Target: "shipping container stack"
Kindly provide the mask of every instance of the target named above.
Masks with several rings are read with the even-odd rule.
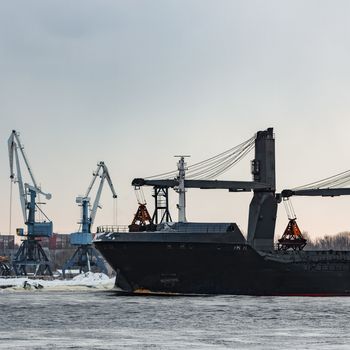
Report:
[[[70,243],[70,234],[62,234],[54,233],[50,238],[46,240],[45,244],[42,244],[47,250],[51,260],[52,264],[53,270],[61,269],[64,263],[68,257],[72,255],[74,251],[74,247]]]
[[[14,252],[16,248],[15,243],[15,239],[14,235],[0,234],[0,256],[11,256]]]

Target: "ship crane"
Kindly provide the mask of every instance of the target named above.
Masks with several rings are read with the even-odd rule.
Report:
[[[282,198],[284,204],[286,209],[289,220],[287,227],[279,242],[277,246],[279,250],[286,250],[290,248],[294,250],[301,250],[306,246],[306,242],[296,222],[296,217],[290,199],[293,196],[310,196],[333,197],[346,195],[350,195],[350,188],[344,187],[337,187],[350,183],[350,171],[346,171],[339,174],[302,186],[300,186],[294,189],[284,189],[278,197]]]
[[[52,275],[49,259],[42,248],[39,242],[41,237],[51,237],[53,230],[52,223],[43,212],[36,201],[36,197],[42,194],[47,200],[51,199],[51,194],[43,192],[35,179],[33,172],[31,168],[18,132],[13,130],[8,140],[9,159],[10,167],[10,176],[12,183],[17,183],[19,189],[20,201],[24,222],[27,227],[26,234],[22,228],[16,229],[17,236],[26,236],[23,240],[13,260],[13,267],[16,275],[27,275],[28,272],[32,272],[35,275],[43,275],[47,274]],[[20,154],[22,157],[30,177],[32,184],[24,183],[20,163]],[[46,220],[42,221],[37,221],[35,215],[37,211],[44,216]]]
[[[153,186],[155,194],[155,209],[152,221],[153,225],[171,220],[169,212],[168,188],[174,189],[179,194],[178,213],[180,222],[186,223],[186,208],[185,193],[188,188],[209,189],[224,189],[230,192],[253,192],[253,197],[250,204],[249,213],[247,242],[257,250],[268,251],[273,249],[273,237],[277,212],[277,204],[275,178],[275,141],[272,127],[266,130],[257,132],[253,137],[234,147],[203,161],[187,166],[182,155],[179,160],[177,170],[143,178],[135,178],[132,182],[132,186]],[[217,178],[233,167],[255,148],[255,156],[251,163],[251,172],[253,176],[253,181],[232,181],[218,180]],[[165,205],[159,206],[157,198],[161,196],[165,199]],[[158,215],[163,211],[165,216]],[[161,222],[157,221],[161,216]]]
[[[252,191],[257,192],[260,197],[266,192],[270,196],[275,191],[274,176],[265,168],[274,169],[274,159],[268,159],[271,164],[267,167],[265,164],[266,160],[265,153],[266,148],[270,149],[273,141],[273,132],[271,128],[264,132],[260,132],[255,136],[236,146],[228,150],[210,158],[188,166],[185,162],[185,158],[190,156],[178,156],[177,170],[160,174],[145,178],[134,178],[131,184],[135,187],[150,186],[154,187],[155,209],[151,222],[154,226],[159,223],[172,221],[169,211],[168,189],[172,188],[179,194],[178,211],[178,222],[187,222],[186,213],[186,203],[185,196],[187,189],[191,188],[206,189],[225,189],[231,192],[247,192]],[[233,181],[217,180],[217,177],[221,175],[230,169],[248,154],[255,146],[256,150],[256,158],[252,163],[252,172],[254,176],[254,181]],[[256,217],[260,209],[262,200],[258,199],[254,205],[256,207],[252,211]],[[249,231],[256,231],[254,228]],[[269,152],[274,155],[273,151]]]
[[[70,243],[77,248],[73,255],[64,265],[62,271],[64,277],[67,270],[78,268],[81,273],[91,271],[91,267],[95,267],[103,273],[107,273],[107,269],[104,262],[92,245],[92,239],[91,228],[94,222],[98,208],[101,208],[100,203],[100,199],[105,181],[107,181],[113,196],[113,198],[117,198],[117,196],[106,165],[102,160],[97,165],[97,169],[93,173],[93,177],[84,196],[78,196],[75,201],[81,206],[82,210],[81,220],[79,223],[81,226],[81,231],[70,234]],[[91,207],[91,202],[90,193],[96,182],[97,178],[100,178],[100,182],[97,190],[96,195]]]

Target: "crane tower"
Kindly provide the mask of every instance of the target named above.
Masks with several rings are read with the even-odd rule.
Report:
[[[92,244],[92,239],[91,228],[94,222],[97,211],[100,206],[100,200],[105,180],[107,180],[113,196],[113,198],[117,198],[115,190],[109,174],[108,169],[104,162],[100,161],[97,165],[97,169],[93,174],[92,180],[84,196],[80,196],[76,198],[76,202],[81,206],[82,210],[81,219],[79,223],[81,225],[79,231],[71,234],[70,239],[70,243],[75,246],[77,246],[77,248],[73,255],[64,265],[62,270],[64,278],[67,270],[75,268],[78,268],[80,272],[90,272],[92,267],[97,267],[102,272],[107,273],[107,269],[103,260],[94,248]],[[100,178],[100,182],[95,199],[91,207],[90,203],[91,199],[89,196],[98,176]]]
[[[33,172],[31,168],[18,132],[13,129],[8,141],[10,170],[11,174],[10,176],[12,183],[18,183],[20,201],[24,222],[27,227],[27,232],[22,228],[16,228],[16,234],[23,237],[22,242],[12,262],[16,275],[26,275],[30,272],[35,275],[52,275],[49,259],[40,244],[40,237],[50,237],[53,231],[53,227],[52,223],[40,208],[37,197],[42,194],[47,200],[51,199],[51,194],[43,192],[35,179]],[[23,181],[19,154],[21,154],[31,180],[32,184],[24,183]],[[43,220],[37,222],[36,215],[38,212],[43,216]]]

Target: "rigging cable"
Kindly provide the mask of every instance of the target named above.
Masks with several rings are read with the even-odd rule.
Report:
[[[252,139],[249,140],[229,150],[209,159],[195,164],[189,167],[187,174],[191,174],[191,172],[204,168],[203,172],[204,174],[208,172],[212,169],[217,167],[223,164],[223,168],[227,162],[234,159],[239,158],[242,153],[248,148],[250,148]],[[191,175],[194,176],[194,174]]]
[[[296,219],[296,215],[291,201],[290,198],[286,197],[287,198],[283,198],[283,202],[285,209],[286,212],[289,220],[294,220]]]
[[[42,213],[41,205],[42,205],[40,194],[40,193],[41,192],[37,193],[38,200],[37,201],[35,205],[36,205],[36,206],[39,210],[38,212],[39,222],[42,222],[43,220],[41,213]]]
[[[225,172],[231,168],[243,158],[253,147],[250,147],[253,145],[249,145],[242,150],[238,154],[233,157],[231,157],[225,161],[222,162],[214,166],[209,168],[201,174],[197,175],[196,178],[203,179],[212,179],[217,177]],[[192,175],[187,178],[192,178],[196,176]]]
[[[114,198],[113,203],[113,225],[116,226],[117,226],[118,214],[118,207],[117,198],[118,197]]]
[[[139,205],[147,205],[144,193],[142,187],[138,186],[135,186],[134,191],[137,201]]]
[[[192,165],[187,168],[186,177],[188,179],[212,179],[217,177],[227,171],[249,153],[253,149],[255,141],[255,136],[242,143],[226,151],[205,160],[199,162]],[[159,174],[154,176],[147,177],[144,179],[158,179],[166,177],[169,178],[176,178],[178,175],[178,170],[168,172]]]
[[[317,189],[326,187],[329,188],[335,188],[338,186],[350,183],[350,170],[348,170],[338,174],[325,178],[321,180],[317,181],[301,186],[293,188],[293,190]]]
[[[12,228],[12,200],[13,186],[13,182],[11,179],[10,186],[10,202],[9,206],[10,204],[9,213],[9,234],[11,234]]]

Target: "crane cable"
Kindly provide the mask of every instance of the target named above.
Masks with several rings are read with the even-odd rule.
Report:
[[[248,143],[237,152],[224,158],[224,159],[217,162],[212,166],[209,167],[203,171],[198,173],[188,175],[189,178],[200,179],[212,179],[217,177],[225,172],[231,168],[243,158],[248,153],[249,153],[252,148],[253,144]]]
[[[289,220],[294,220],[296,219],[296,215],[291,201],[289,197],[284,197],[283,200],[284,207]]]
[[[40,194],[39,192],[37,195],[38,199],[36,203],[35,204],[36,208],[40,210],[36,211],[38,212],[39,222],[42,222],[43,220],[41,205],[42,205]]]
[[[205,160],[199,162],[192,165],[187,168],[186,177],[188,179],[212,179],[217,177],[225,172],[231,168],[243,158],[254,148],[255,136],[242,143],[226,151]],[[168,172],[144,178],[147,179],[176,178],[178,175],[178,170]]]
[[[311,183],[293,188],[293,190],[300,190],[313,189],[326,188],[324,187],[331,188],[336,188],[342,185],[350,184],[350,170],[348,170],[337,174]]]
[[[134,191],[138,204],[141,205],[147,205],[144,193],[142,187],[138,186],[136,186],[134,187]]]
[[[116,226],[117,226],[118,222],[118,205],[117,198],[118,197],[114,198],[113,203],[113,225]]]
[[[347,170],[332,176],[322,179],[318,181],[312,182],[305,185],[296,187],[292,189],[293,191],[302,190],[308,190],[324,188],[336,188],[343,185],[350,184],[350,170]],[[291,202],[290,198],[286,197],[288,198],[283,198],[283,201],[286,212],[289,219],[296,219],[295,212]]]
[[[10,205],[9,212],[9,233],[11,236],[12,226],[12,201],[13,185],[13,181],[11,181],[10,184],[10,198],[9,207]]]

